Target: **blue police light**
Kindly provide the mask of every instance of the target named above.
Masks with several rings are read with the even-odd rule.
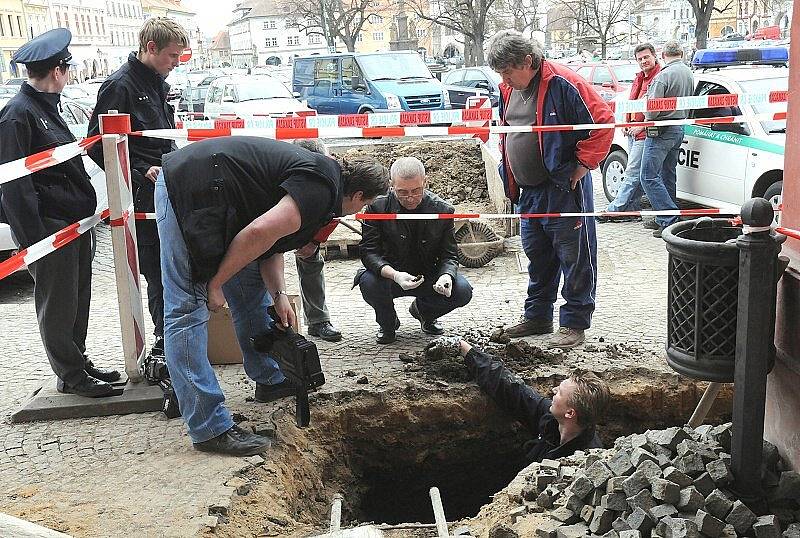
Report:
[[[696,51],[692,61],[693,68],[709,68],[739,65],[786,65],[788,61],[788,49],[784,47],[761,47],[756,48],[714,49],[703,49]]]

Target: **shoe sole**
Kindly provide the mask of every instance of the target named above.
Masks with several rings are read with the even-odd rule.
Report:
[[[201,446],[197,444],[193,444],[194,448],[199,451],[207,453],[212,453],[237,457],[244,457],[262,454],[272,448],[272,443],[270,442],[263,445],[258,445],[246,450],[238,451],[234,452],[221,450],[208,447]]]
[[[549,334],[553,334],[554,327],[552,326],[547,330],[543,330],[527,331],[523,333],[517,334],[512,334],[507,331],[503,333],[511,338],[516,338],[530,336],[537,336]]]
[[[329,342],[336,342],[341,341],[343,337],[341,334],[334,336],[325,336],[321,335],[318,331],[313,331],[309,330],[308,333],[311,336],[317,337]]]
[[[254,396],[254,400],[259,403],[267,403],[289,397],[296,396],[296,390],[290,390],[286,389],[286,391],[282,391],[271,394],[265,399],[260,399],[256,396]]]
[[[548,346],[549,349],[573,349],[585,343],[585,339],[583,339],[578,342],[571,344],[562,345],[558,345],[554,343],[549,343]]]

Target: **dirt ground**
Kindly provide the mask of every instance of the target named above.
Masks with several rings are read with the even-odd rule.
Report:
[[[354,158],[360,157],[374,159],[389,167],[398,157],[411,156],[419,158],[424,164],[429,182],[429,189],[455,205],[488,201],[487,180],[480,147],[475,141],[448,140],[446,141],[422,141],[380,144],[355,147],[344,152],[345,157]]]

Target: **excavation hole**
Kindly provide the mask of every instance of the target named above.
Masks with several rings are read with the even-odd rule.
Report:
[[[281,445],[265,464],[244,474],[255,486],[246,496],[236,498],[229,514],[229,522],[216,528],[215,536],[270,535],[270,531],[299,537],[327,530],[331,500],[336,493],[343,494],[342,526],[352,526],[369,522],[394,525],[402,523],[434,523],[428,489],[438,486],[449,522],[474,516],[526,466],[523,445],[532,438],[530,432],[501,410],[474,385],[451,385],[447,390],[403,389],[380,392],[365,391],[317,395],[312,401],[312,424],[308,429],[297,430],[289,413],[276,421]],[[613,387],[615,402],[607,421],[600,429],[608,448],[617,436],[686,423],[705,385],[665,374],[636,375],[630,372],[604,373]],[[730,391],[723,391],[709,421],[715,424],[729,419]],[[556,375],[531,381],[543,391],[561,381]],[[393,531],[389,536],[419,536],[419,529],[408,535]]]

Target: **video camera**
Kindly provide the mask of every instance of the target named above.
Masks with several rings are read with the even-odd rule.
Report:
[[[310,422],[310,411],[308,393],[315,390],[326,382],[321,368],[318,351],[316,345],[297,333],[290,327],[283,329],[276,327],[279,318],[273,306],[269,306],[268,312],[273,320],[271,329],[252,338],[251,342],[255,350],[259,352],[268,353],[278,364],[281,370],[290,383],[297,387],[296,400],[296,423],[298,427],[307,427]]]
[[[142,372],[149,385],[159,385],[163,393],[162,410],[168,418],[175,418],[181,416],[177,398],[174,391],[167,366],[165,356],[162,354],[149,353],[145,358],[142,365]]]

